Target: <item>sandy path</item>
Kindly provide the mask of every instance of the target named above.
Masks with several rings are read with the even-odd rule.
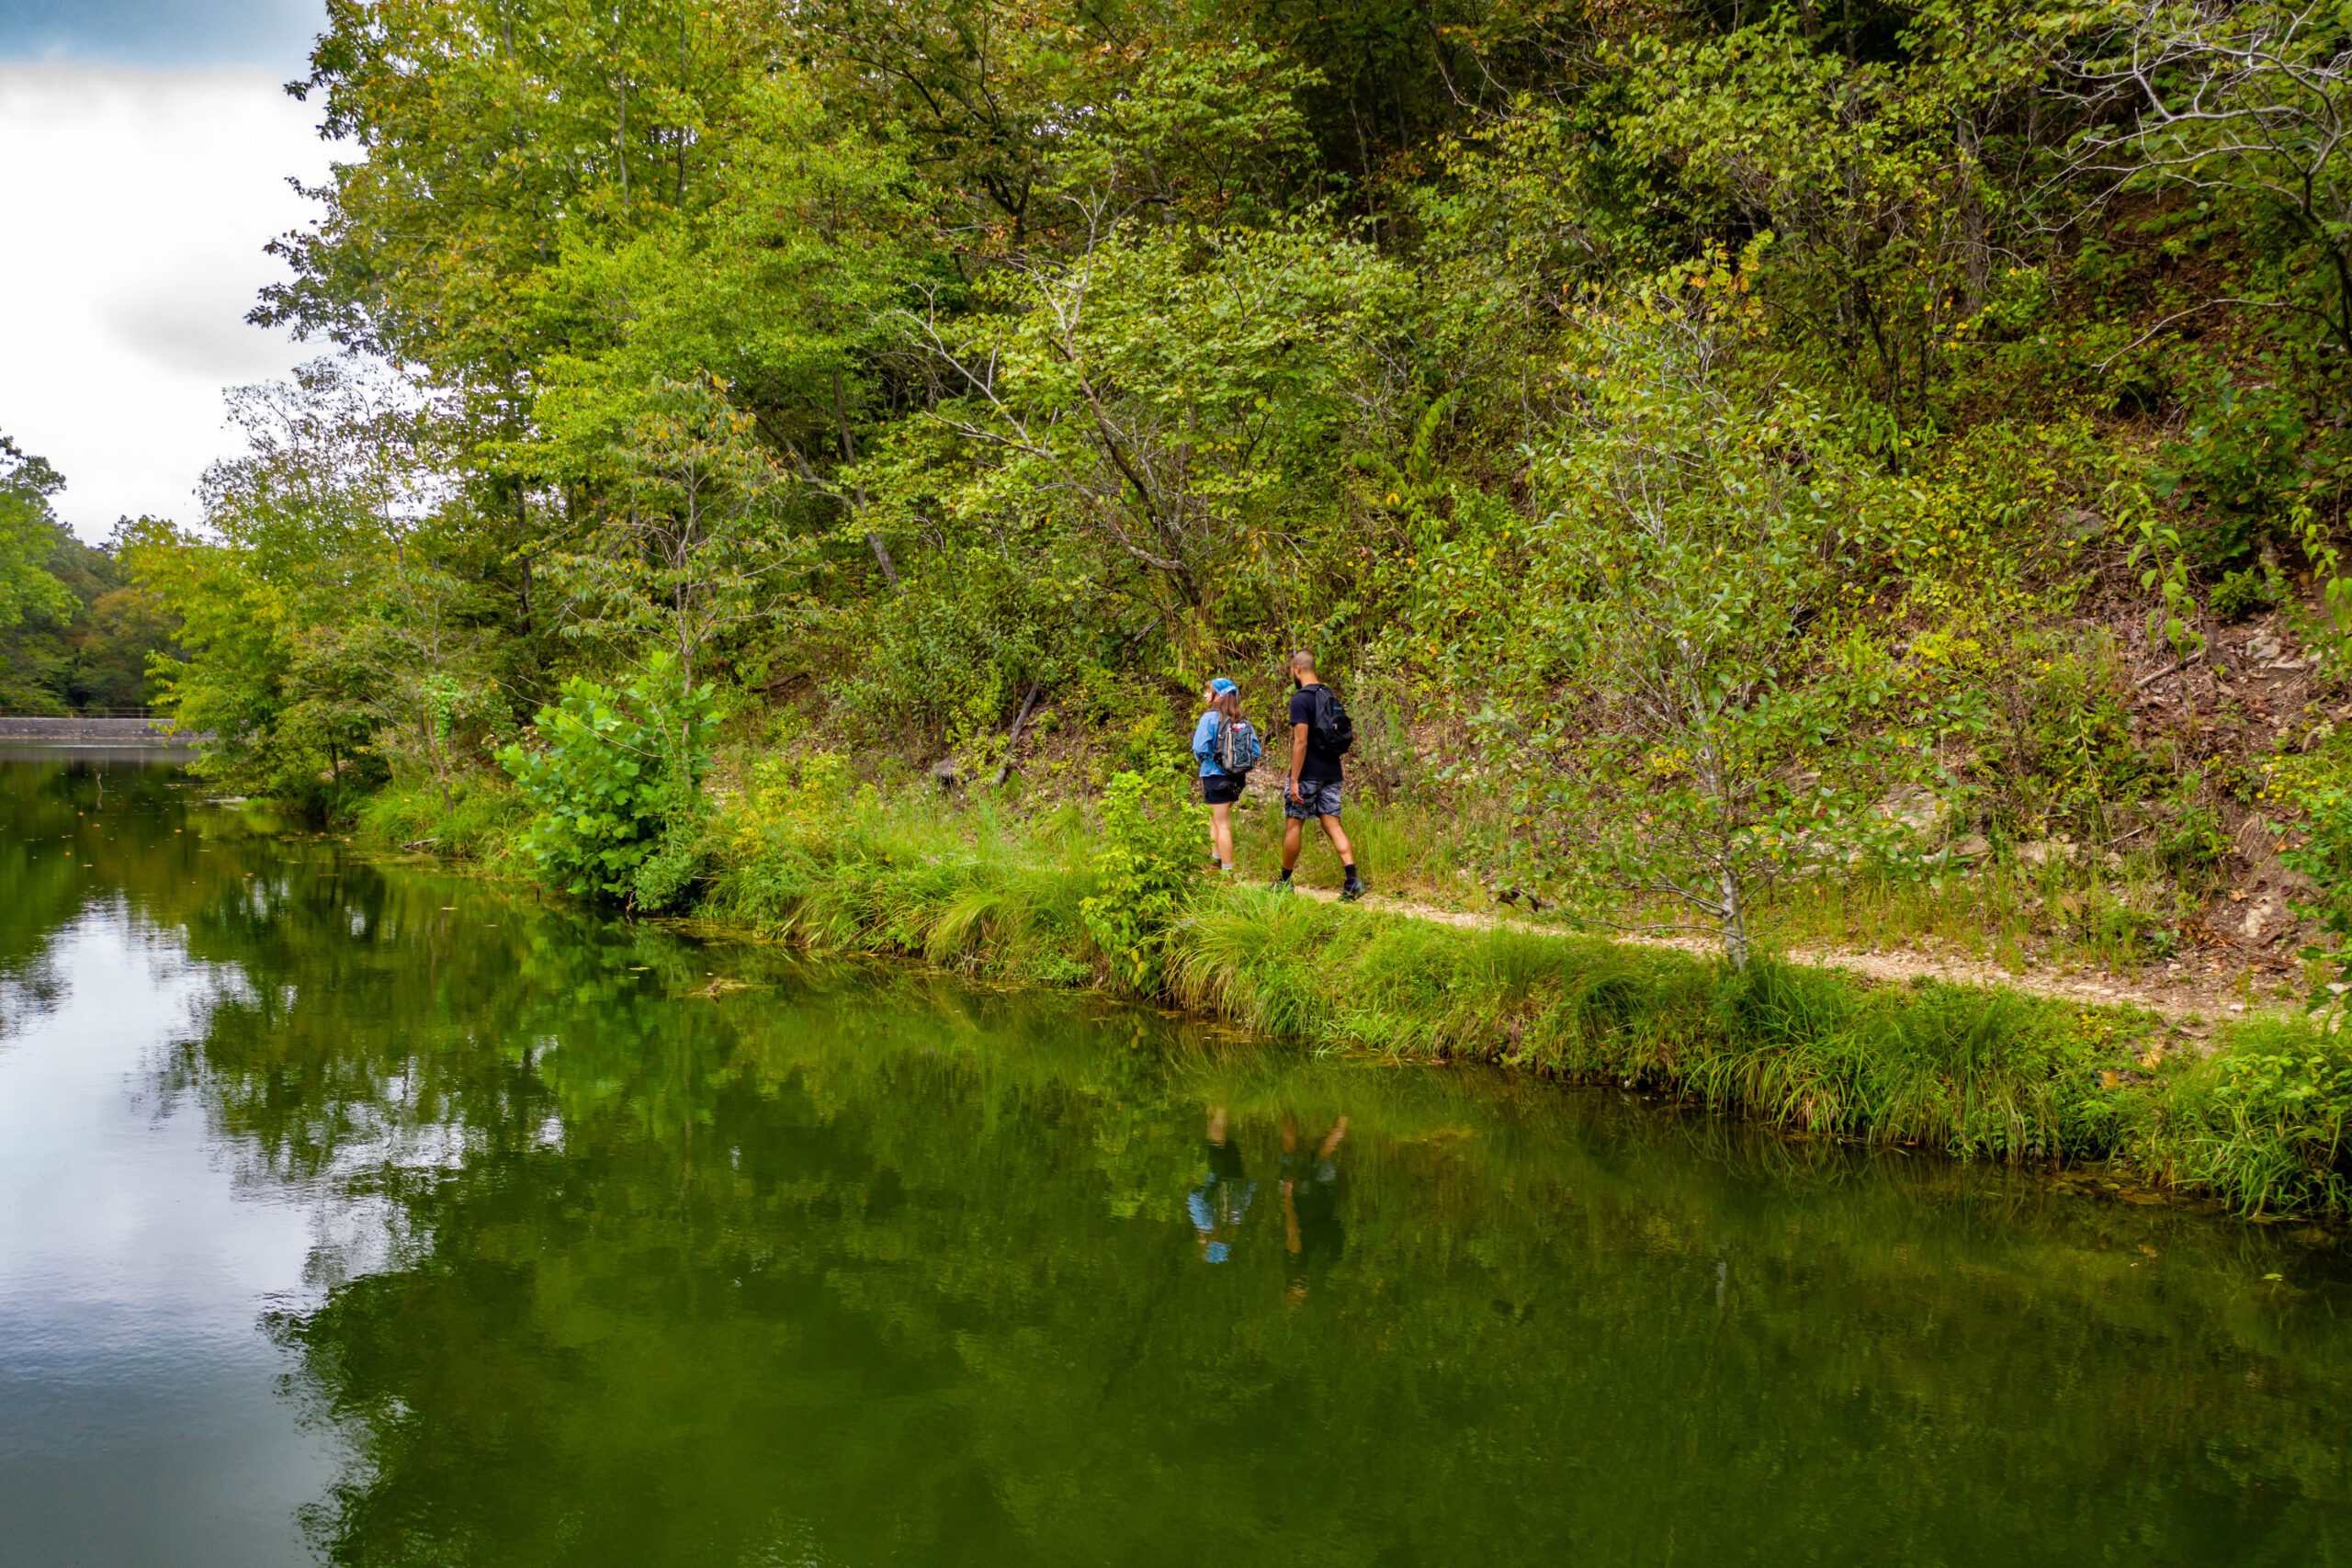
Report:
[[[1906,950],[1846,950],[1807,947],[1789,950],[1783,956],[1801,964],[1842,970],[1875,983],[1901,984],[1922,978],[2011,989],[2021,993],[2078,1004],[2139,1007],[2199,1035],[2213,1022],[2247,1010],[2226,984],[2199,985],[2126,981],[2101,972],[2071,971],[2013,973],[1990,963]],[[1452,909],[1375,893],[1362,907],[1472,930],[1506,929],[1551,935],[1592,935],[1542,922]],[[1714,943],[1699,937],[1620,935],[1611,940],[1709,956],[1719,951]],[[1337,892],[1300,886],[1298,893],[1326,902],[1337,901]]]

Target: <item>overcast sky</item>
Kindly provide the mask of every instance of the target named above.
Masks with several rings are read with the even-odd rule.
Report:
[[[146,513],[195,522],[194,486],[205,465],[235,445],[222,424],[222,388],[278,375],[321,349],[243,324],[258,287],[286,273],[261,247],[306,216],[286,177],[321,178],[329,152],[314,135],[315,111],[283,94],[323,22],[320,0],[0,0],[0,432],[51,461],[68,480],[58,510],[85,539],[102,540],[119,516]]]

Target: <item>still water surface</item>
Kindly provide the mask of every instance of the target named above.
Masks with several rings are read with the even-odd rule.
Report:
[[[2032,1177],[1777,1141],[1713,1121],[1483,1074],[1317,1061],[1137,1011],[697,942],[418,868],[378,863],[200,799],[174,769],[120,757],[0,760],[0,1563],[728,1564],[2331,1563],[2352,1559],[2352,1268],[2330,1238],[2121,1203]]]

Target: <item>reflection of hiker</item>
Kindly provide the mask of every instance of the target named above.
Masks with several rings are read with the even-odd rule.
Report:
[[[1357,871],[1352,846],[1340,823],[1343,754],[1352,745],[1352,724],[1343,706],[1317,676],[1312,654],[1302,650],[1292,655],[1289,664],[1296,689],[1290,700],[1289,715],[1292,740],[1289,780],[1284,801],[1285,818],[1281,873],[1274,887],[1286,892],[1302,849],[1303,825],[1310,818],[1318,820],[1342,862],[1346,873],[1340,897],[1351,901],[1369,890]]]
[[[1227,1136],[1227,1112],[1222,1106],[1210,1109],[1205,1135],[1206,1175],[1187,1197],[1187,1210],[1201,1242],[1204,1260],[1212,1264],[1226,1262],[1230,1256],[1232,1243],[1254,1197],[1255,1183],[1248,1179],[1239,1152]]]
[[[1282,1120],[1281,1192],[1284,1222],[1287,1276],[1286,1299],[1295,1303],[1306,1298],[1312,1276],[1339,1259],[1344,1252],[1345,1234],[1339,1212],[1342,1186],[1335,1157],[1350,1122],[1342,1113],[1310,1152],[1299,1148],[1296,1122],[1286,1113]]]
[[[1232,805],[1239,799],[1248,773],[1260,758],[1263,748],[1253,728],[1240,716],[1238,688],[1231,680],[1218,676],[1203,692],[1204,709],[1193,733],[1191,750],[1198,761],[1203,799],[1210,809],[1214,863],[1222,871],[1232,872],[1235,863],[1231,820]]]

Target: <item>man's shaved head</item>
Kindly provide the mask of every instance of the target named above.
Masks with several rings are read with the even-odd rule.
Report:
[[[1311,652],[1303,649],[1291,654],[1289,660],[1289,667],[1294,673],[1302,675],[1315,673],[1315,660]]]

